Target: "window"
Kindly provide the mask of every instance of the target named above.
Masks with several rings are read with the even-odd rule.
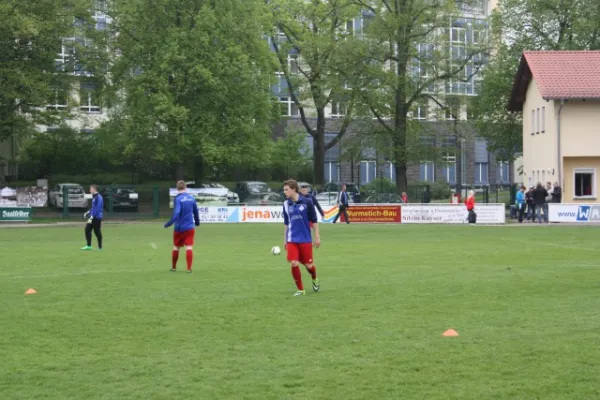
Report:
[[[541,132],[544,133],[545,131],[545,107],[544,105],[541,109],[542,114],[541,115]]]
[[[426,162],[421,162],[420,167],[420,181],[425,182],[423,181],[430,182],[435,182],[435,165],[433,162],[425,161]]]
[[[535,109],[532,109],[531,118],[531,135],[534,135],[535,133]]]
[[[75,52],[75,47],[66,43],[61,43],[57,57],[55,60],[56,72],[71,72],[73,67]]]
[[[445,108],[445,119],[450,120],[452,120],[459,119],[460,115],[460,109],[458,105],[454,104],[455,105],[451,104]]]
[[[496,183],[499,184],[507,184],[510,182],[509,171],[509,163],[506,161],[500,161],[497,163],[496,172]]]
[[[466,41],[466,32],[464,28],[455,27],[451,27],[451,42],[453,43],[457,43],[464,44]]]
[[[281,115],[284,116],[289,116],[296,117],[300,115],[299,110],[297,106],[293,100],[289,97],[280,97],[279,99],[282,104],[282,110]]]
[[[67,108],[68,102],[68,90],[64,88],[54,88],[48,100],[48,105],[45,107],[49,110],[63,110]]]
[[[421,104],[416,106],[414,113],[414,119],[421,120],[426,120],[428,116],[428,109],[427,105],[421,105]]]
[[[540,110],[538,107],[536,110],[536,133],[539,133],[540,131]]]
[[[354,20],[348,20],[346,23],[346,34],[351,36],[354,35]]]
[[[384,175],[384,177],[392,182],[395,182],[395,169],[394,164],[390,161],[388,161],[385,166]]]
[[[329,115],[333,118],[338,118],[342,117],[346,115],[346,104],[343,102],[332,102],[331,105],[331,115]]]
[[[449,184],[456,184],[456,156],[448,153],[442,157],[443,159],[444,165],[442,169],[443,177]]]
[[[82,80],[80,83],[80,110],[90,113],[97,113],[101,112],[101,106],[99,86],[94,80],[86,80]]]
[[[367,184],[376,178],[376,173],[377,165],[376,161],[372,160],[368,161],[361,161],[360,166],[360,184],[362,185]]]
[[[340,180],[339,177],[340,175],[339,171],[340,167],[338,162],[325,162],[325,181],[328,182],[337,182]]]
[[[596,196],[596,191],[595,176],[596,172],[595,169],[574,169],[574,198],[583,198],[587,197],[591,198]]]
[[[475,164],[475,169],[474,184],[479,185],[484,185],[488,184],[488,163],[486,162],[478,162],[476,163]]]
[[[288,64],[288,67],[291,74],[298,74],[299,72],[298,54],[292,54],[290,55],[289,55],[287,60]]]

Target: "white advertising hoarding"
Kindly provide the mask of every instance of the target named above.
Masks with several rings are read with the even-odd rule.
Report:
[[[467,223],[468,213],[464,204],[409,204],[401,206],[401,223],[406,224],[460,224]],[[475,210],[478,224],[505,224],[505,208],[504,204],[483,204],[475,206]]]
[[[578,223],[600,223],[600,204],[561,204],[549,203],[549,222]]]

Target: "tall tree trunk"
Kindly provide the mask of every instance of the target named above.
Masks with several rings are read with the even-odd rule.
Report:
[[[313,138],[313,145],[314,151],[313,158],[314,180],[314,185],[320,188],[324,185],[325,171],[325,138],[324,131],[321,135],[317,130]]]
[[[456,174],[455,172],[456,192],[458,195],[462,196],[462,183],[463,185],[462,178],[463,173],[462,156],[462,140],[458,135],[456,138],[455,165]]]
[[[325,111],[322,107],[317,109],[317,124],[313,139],[313,149],[314,153],[313,158],[313,164],[315,179],[314,184],[319,187],[323,186],[325,182],[325,151],[326,153],[325,144],[325,130],[326,124]]]
[[[184,166],[183,162],[181,162],[177,164],[175,172],[175,181],[184,180]]]
[[[206,177],[206,166],[205,161],[202,155],[198,155],[195,159],[194,166],[194,178],[196,183],[202,182]]]

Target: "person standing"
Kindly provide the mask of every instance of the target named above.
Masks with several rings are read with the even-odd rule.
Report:
[[[92,208],[84,214],[84,218],[88,218],[85,230],[86,245],[80,250],[92,250],[92,230],[97,240],[98,249],[102,251],[103,242],[103,238],[101,230],[101,226],[103,217],[103,210],[104,206],[103,197],[98,192],[96,184],[90,186],[90,194],[92,194]]]
[[[546,201],[547,196],[548,198],[548,191],[542,186],[541,182],[538,182],[533,192],[533,200],[535,204],[535,214],[539,223],[542,224],[542,212],[545,207]]]
[[[471,224],[475,224],[476,222],[476,217],[477,217],[474,209],[475,207],[475,194],[473,190],[469,190],[468,195],[465,201],[465,203],[468,213],[468,223]]]
[[[302,196],[311,200],[318,211],[323,218],[324,216],[324,212],[318,201],[315,196],[311,193],[309,193],[309,186],[305,183],[300,189],[301,194]]]
[[[562,189],[558,182],[556,182],[555,181],[554,186],[552,193],[552,202],[555,203],[561,203],[562,199]]]
[[[348,225],[350,223],[347,211],[347,209],[349,206],[349,202],[347,190],[346,185],[342,183],[341,190],[338,196],[337,203],[339,208],[338,213],[332,222],[335,224],[340,216],[343,214]]]
[[[523,221],[526,208],[526,199],[525,192],[526,188],[523,184],[518,192],[517,191],[516,198],[516,205],[518,212],[518,219],[519,223],[522,223]]]
[[[195,234],[195,227],[200,225],[199,216],[199,211],[194,196],[186,192],[186,185],[184,181],[177,181],[177,194],[174,200],[174,209],[172,218],[163,227],[167,228],[174,224],[173,240],[172,263],[171,271],[176,273],[176,268],[179,256],[180,249],[185,246],[186,250],[187,274],[192,272],[194,238]]]
[[[287,252],[287,259],[290,264],[292,275],[297,287],[297,291],[293,296],[301,296],[305,295],[299,264],[303,264],[311,276],[313,289],[316,293],[320,290],[320,286],[317,276],[317,272],[313,257],[313,242],[311,233],[311,229],[314,229],[314,247],[319,248],[321,244],[317,217],[314,205],[309,197],[300,196],[298,192],[298,183],[291,179],[284,182],[284,194],[286,198],[283,207],[283,215],[285,228],[284,233],[284,245]]]

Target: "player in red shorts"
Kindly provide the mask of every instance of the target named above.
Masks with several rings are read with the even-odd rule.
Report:
[[[320,240],[317,216],[314,205],[311,199],[306,197],[300,196],[298,192],[298,183],[294,180],[289,180],[284,183],[284,193],[287,199],[284,203],[283,211],[284,223],[286,226],[284,240],[284,245],[287,251],[287,259],[291,265],[291,272],[297,287],[297,291],[293,296],[301,296],[306,294],[303,286],[299,264],[303,264],[311,276],[313,289],[316,293],[320,288],[317,276],[316,267],[313,260],[313,244],[311,232],[311,225],[314,230],[315,238],[314,244],[316,248],[320,247]]]
[[[177,189],[178,193],[174,200],[174,210],[172,218],[163,226],[167,228],[174,224],[173,243],[174,247],[172,253],[172,266],[171,271],[175,273],[180,249],[185,246],[186,250],[187,272],[192,273],[193,252],[193,248],[195,232],[195,226],[199,226],[199,214],[196,202],[194,196],[186,192],[186,183],[180,180],[177,184]]]

